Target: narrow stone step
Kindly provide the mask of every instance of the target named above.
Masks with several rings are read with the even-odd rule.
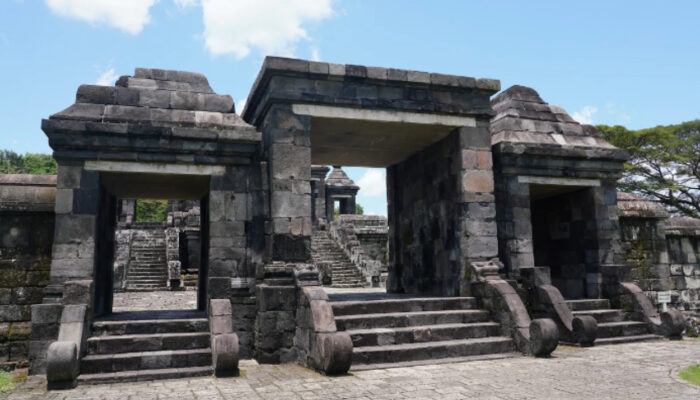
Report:
[[[374,370],[393,368],[411,367],[425,365],[433,365],[453,363],[460,363],[476,361],[480,361],[497,360],[522,356],[518,351],[479,355],[460,357],[451,357],[436,359],[430,359],[387,363],[365,364],[354,364],[350,367],[352,371]]]
[[[92,336],[87,340],[88,350],[89,354],[108,354],[138,352],[168,350],[207,348],[210,346],[210,334],[207,332],[189,332],[187,333],[138,334],[130,335],[100,336]]]
[[[202,366],[200,367],[172,368],[164,369],[153,369],[133,371],[125,371],[108,373],[82,374],[78,377],[78,383],[85,385],[119,383],[141,381],[159,380],[168,379],[175,379],[213,375],[213,368],[210,366]]]
[[[593,310],[598,309],[610,309],[611,307],[608,299],[577,299],[575,300],[566,300],[567,306],[573,311]]]
[[[596,319],[597,323],[616,322],[623,321],[625,318],[625,314],[622,310],[616,309],[602,309],[598,310],[573,311],[572,313],[575,317],[582,316],[591,316]]]
[[[607,338],[625,336],[635,336],[644,335],[649,333],[649,328],[644,322],[630,321],[622,321],[618,322],[598,323],[597,338]]]
[[[346,332],[350,335],[355,347],[371,346],[438,341],[477,338],[492,336],[496,336],[500,334],[500,324],[493,322],[479,322],[477,323],[463,324],[459,323],[455,324],[445,324],[395,328],[381,328],[349,330]]]
[[[92,373],[104,373],[126,371],[133,371],[153,369],[180,368],[206,366],[210,366],[212,362],[211,355],[211,349],[206,348],[202,349],[168,350],[145,352],[139,352],[112,354],[86,355],[81,361],[81,371],[88,371]]]
[[[623,336],[604,338],[600,338],[595,340],[595,345],[606,345],[637,342],[646,341],[660,340],[664,338],[658,335],[650,334],[645,334],[643,335]]]
[[[477,304],[476,299],[472,297],[426,297],[424,298],[388,299],[356,301],[332,301],[331,305],[336,316],[350,315],[355,314],[367,314],[377,310],[387,313],[406,312],[457,310],[474,309]]]
[[[511,338],[497,336],[491,337],[418,343],[357,347],[353,348],[353,365],[368,364],[391,363],[444,358],[459,357],[512,352],[516,349]]]
[[[208,332],[209,326],[209,322],[207,318],[189,318],[185,319],[157,319],[105,321],[95,321],[92,325],[93,336],[110,335],[151,334],[168,333]]]
[[[392,313],[359,314],[340,316],[336,316],[335,320],[339,330],[367,329],[378,328],[389,328],[441,324],[483,322],[488,318],[488,312],[483,310],[446,310],[444,311],[424,311],[414,312]]]

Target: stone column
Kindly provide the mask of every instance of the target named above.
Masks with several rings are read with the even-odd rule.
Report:
[[[499,256],[505,267],[505,271],[510,277],[515,278],[519,277],[521,268],[535,266],[532,239],[532,228],[530,204],[530,192],[528,183],[520,183],[517,176],[496,176],[496,190],[498,237]]]
[[[56,215],[56,222],[52,254],[51,274],[50,283],[46,290],[46,302],[59,302],[63,292],[63,282],[74,280],[90,280],[94,278],[93,273],[96,268],[96,225],[100,202],[100,188],[99,173],[95,171],[86,171],[81,164],[71,164],[63,163],[59,160],[55,211]]]
[[[469,266],[474,262],[489,260],[498,256],[498,245],[494,188],[493,165],[491,147],[490,123],[488,119],[476,119],[476,127],[463,127],[458,129],[458,147],[460,152],[456,155],[460,181],[460,212],[459,216],[460,230],[459,243],[461,254],[460,294],[467,294],[470,290],[470,282],[466,278],[469,274]]]
[[[271,260],[291,262],[303,262],[310,259],[311,213],[310,173],[311,169],[310,126],[310,117],[294,114],[290,105],[279,105],[275,104],[267,113],[262,124],[263,135],[267,139],[265,145],[269,161],[270,209],[271,229],[269,235],[271,242]]]

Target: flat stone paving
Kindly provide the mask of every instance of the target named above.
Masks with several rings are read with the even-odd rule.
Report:
[[[700,340],[687,339],[680,342],[665,341],[627,344],[587,348],[559,347],[550,359],[539,359],[527,357],[354,372],[342,377],[326,377],[295,364],[275,365],[259,365],[252,361],[241,361],[241,376],[236,378],[203,378],[79,387],[68,391],[45,392],[45,382],[39,377],[32,377],[7,397],[11,400],[30,399],[87,399],[108,400],[189,399],[361,399],[369,400],[394,399],[561,399],[700,399],[700,388],[684,382],[676,377],[678,370],[690,364],[700,363]]]
[[[113,312],[142,311],[175,310],[196,309],[197,303],[197,290],[191,290],[189,291],[162,291],[140,292],[124,292],[114,293],[113,298]]]

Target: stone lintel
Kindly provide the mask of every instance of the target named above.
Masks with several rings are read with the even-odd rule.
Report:
[[[518,176],[518,182],[523,183],[545,185],[567,186],[590,187],[596,187],[601,186],[601,181],[596,179],[583,179],[561,178],[550,177],[530,176],[525,175],[523,176]]]
[[[308,115],[314,117],[381,122],[387,122],[417,124],[449,126],[454,127],[476,127],[476,119],[472,117],[434,114],[391,110],[377,110],[307,104],[293,104],[292,108],[294,113],[302,115]]]
[[[209,176],[220,176],[225,174],[226,170],[225,166],[210,165],[176,164],[154,163],[130,162],[106,161],[97,161],[89,160],[85,162],[85,169],[103,172],[143,173],[154,174],[190,175]]]

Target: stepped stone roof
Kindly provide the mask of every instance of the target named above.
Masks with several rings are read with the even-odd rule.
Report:
[[[326,180],[326,185],[331,187],[342,188],[354,189],[359,190],[359,186],[354,183],[347,175],[340,166],[334,166],[332,171]]]
[[[545,103],[534,89],[516,84],[494,97],[490,102],[496,113],[491,122],[492,140],[493,145],[503,142],[510,142],[540,144],[560,146],[604,148],[605,149],[617,149],[600,137],[600,133],[591,125],[582,125],[569,116],[563,108]]]
[[[620,217],[660,218],[667,218],[668,214],[661,204],[655,201],[649,200],[630,193],[618,192],[617,195],[617,202],[619,214]]]
[[[61,150],[72,147],[59,137],[51,137],[54,133],[87,134],[97,136],[110,134],[117,138],[131,135],[167,137],[184,141],[193,140],[223,143],[228,142],[260,142],[260,134],[235,113],[234,102],[230,95],[217,95],[210,87],[206,77],[197,73],[156,69],[136,68],[133,76],[121,76],[114,86],[81,85],[77,91],[75,104],[43,121],[42,128],[50,137],[50,143],[54,150]],[[80,146],[80,150],[90,150],[92,146],[97,146],[96,139],[91,142],[75,144],[74,147]],[[119,147],[116,139],[109,142],[101,142],[99,146]],[[133,140],[130,144],[123,143],[121,147],[134,147]]]

